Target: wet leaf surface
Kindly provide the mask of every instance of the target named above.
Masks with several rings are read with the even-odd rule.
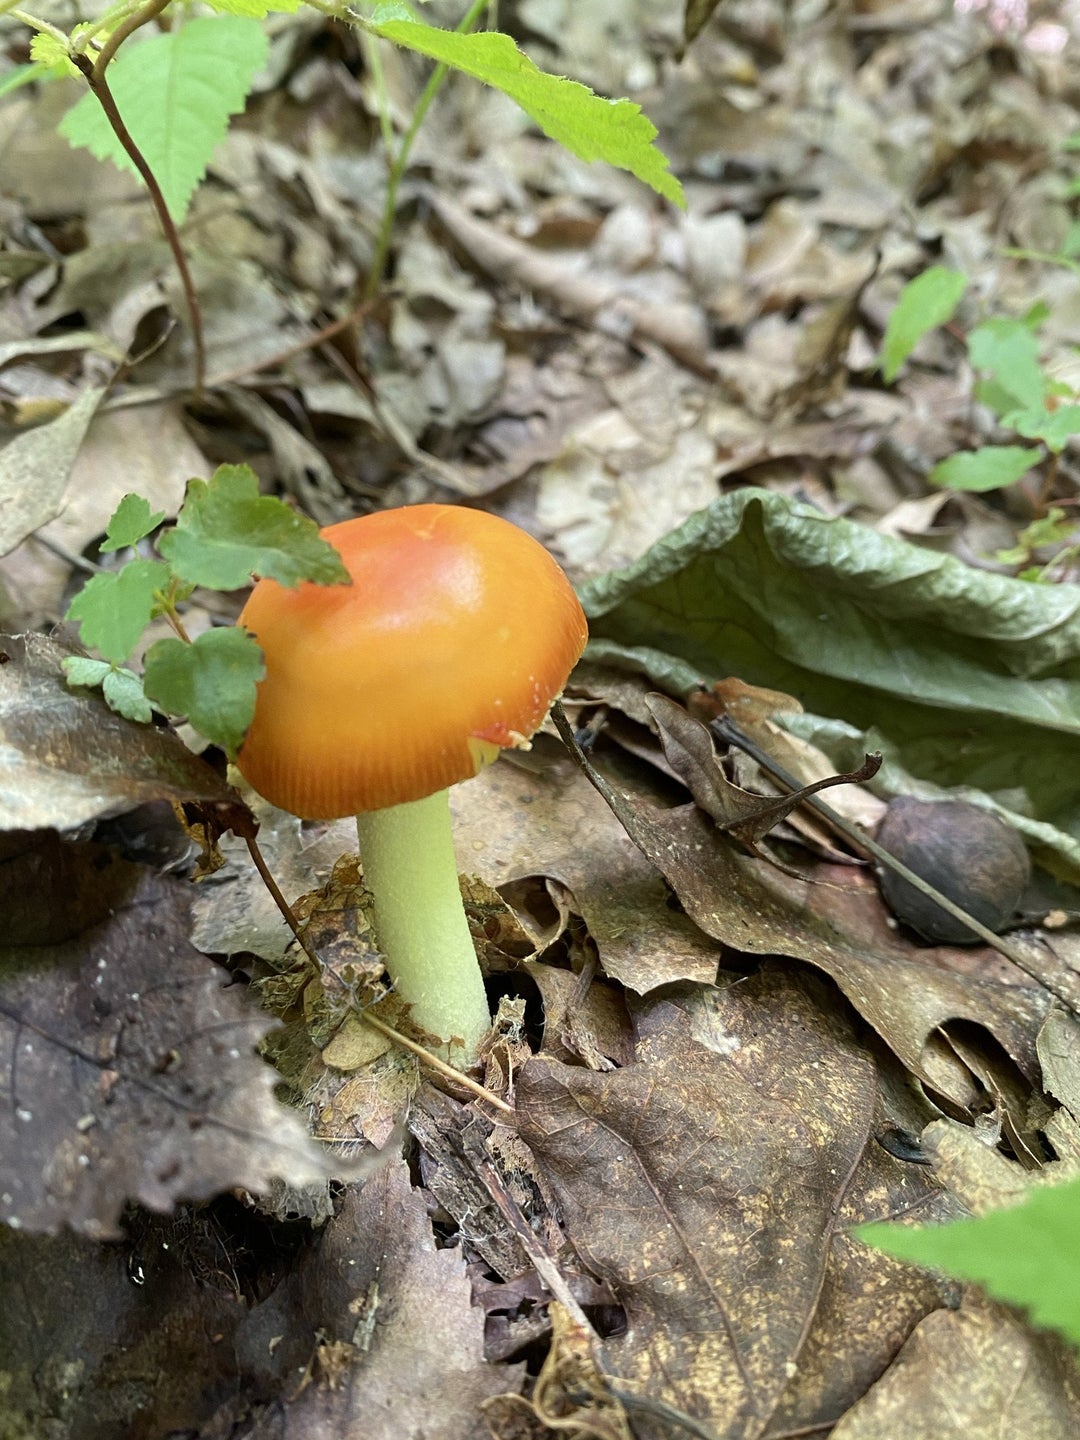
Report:
[[[275,1073],[255,1054],[255,1043],[270,1028],[239,986],[228,987],[226,975],[190,946],[189,885],[82,847],[101,884],[114,884],[112,913],[67,943],[2,947],[0,953],[0,1212],[5,1223],[21,1229],[54,1231],[65,1224],[92,1236],[113,1236],[126,1199],[163,1211],[182,1199],[204,1199],[237,1185],[259,1192],[277,1175],[297,1183],[326,1174],[326,1159],[309,1138],[303,1120],[274,1100]]]

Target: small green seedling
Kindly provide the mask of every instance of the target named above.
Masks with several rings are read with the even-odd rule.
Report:
[[[1080,1348],[1080,1178],[1063,1184],[1036,1185],[1018,1205],[938,1226],[914,1226],[880,1222],[860,1227],[854,1233],[865,1242],[895,1257],[981,1285],[992,1296],[1026,1310],[1034,1324],[1055,1330],[1074,1346]]]
[[[230,592],[247,586],[254,576],[268,576],[291,588],[306,580],[321,584],[349,583],[348,573],[334,548],[321,538],[316,525],[279,500],[259,494],[257,477],[248,466],[220,466],[209,481],[192,479],[174,527],[162,531],[156,545],[159,560],[136,555],[117,571],[95,575],[72,600],[66,617],[78,623],[81,641],[104,658],[68,657],[64,666],[70,685],[98,687],[113,709],[133,720],[149,721],[152,703],[169,715],[186,716],[195,729],[234,757],[254,714],[256,686],[265,669],[256,640],[235,626],[210,629],[192,641],[185,630],[179,608],[197,587]],[[127,495],[110,520],[101,549],[108,552],[139,547],[164,521],[141,496]],[[146,652],[142,681],[124,665],[139,644],[149,623],[164,616],[178,637],[157,640]]]

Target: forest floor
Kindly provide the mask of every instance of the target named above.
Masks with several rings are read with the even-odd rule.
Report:
[[[854,6],[725,0],[686,46],[680,9],[639,0],[515,0],[496,17],[541,67],[643,106],[688,200],[682,213],[623,172],[575,160],[500,94],[456,75],[437,94],[405,170],[382,285],[366,299],[387,183],[387,138],[404,133],[431,66],[313,12],[271,16],[269,57],[182,224],[206,332],[207,381],[193,393],[191,334],[170,256],[141,185],[56,132],[81,82],[26,86],[0,101],[0,575],[0,679],[0,1440],[540,1440],[796,1440],[1070,1440],[1080,1433],[1080,1372],[1066,1343],[970,1286],[872,1250],[850,1232],[864,1221],[980,1214],[1080,1164],[1080,520],[1080,469],[1069,420],[1080,389],[1080,51],[1070,12],[955,11],[937,0],[868,0]],[[115,562],[98,545],[123,494],[175,516],[189,479],[240,462],[320,524],[419,500],[469,504],[509,518],[545,543],[580,589],[594,639],[564,698],[584,749],[572,758],[554,729],[453,792],[456,843],[479,954],[503,1008],[482,1079],[502,1108],[430,1076],[348,1010],[349,964],[369,949],[350,825],[302,825],[248,794],[271,871],[308,920],[322,973],[300,957],[238,840],[222,840],[223,867],[191,885],[191,848],[167,801],[223,802],[223,784],[157,728],[134,726],[63,690],[52,633],[88,570]],[[933,944],[896,920],[858,838],[806,805],[757,825],[754,796],[776,796],[769,760],[805,784],[858,768],[871,750],[884,758],[873,781],[826,791],[840,820],[874,834],[895,797],[972,799],[1022,835],[1035,864],[994,945]],[[962,297],[885,380],[882,339],[905,284],[934,265],[967,277]],[[1011,483],[974,491],[929,478],[950,457],[991,445],[1031,451]],[[1003,887],[982,840],[944,839],[937,864],[992,895]],[[244,596],[197,590],[185,604],[190,635],[236,620]],[[1058,438],[994,402],[1020,375],[1063,428]],[[26,31],[0,15],[0,67],[26,61]],[[718,739],[721,768],[700,747],[721,715],[757,748]],[[452,27],[460,12],[442,4],[424,17]]]

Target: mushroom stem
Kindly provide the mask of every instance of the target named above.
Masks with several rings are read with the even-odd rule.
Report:
[[[411,1005],[414,1022],[443,1041],[442,1053],[461,1069],[475,1062],[479,1041],[490,1027],[491,1019],[480,970],[461,897],[452,839],[448,791],[444,789],[423,798],[356,817],[365,882],[374,899],[376,937],[398,995]]]

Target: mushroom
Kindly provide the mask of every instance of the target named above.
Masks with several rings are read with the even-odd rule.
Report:
[[[455,506],[424,504],[379,512],[325,528],[321,534],[341,553],[352,585],[284,587],[269,578],[258,580],[239,620],[262,646],[266,671],[237,764],[247,781],[270,802],[306,820],[356,815],[365,882],[372,894],[377,941],[398,994],[412,1006],[412,1017],[461,1068],[473,1063],[491,1017],[460,894],[451,833],[448,787],[489,765],[505,747],[527,747],[584,648],[588,630],[582,608],[567,578],[541,543],[500,517]]]

